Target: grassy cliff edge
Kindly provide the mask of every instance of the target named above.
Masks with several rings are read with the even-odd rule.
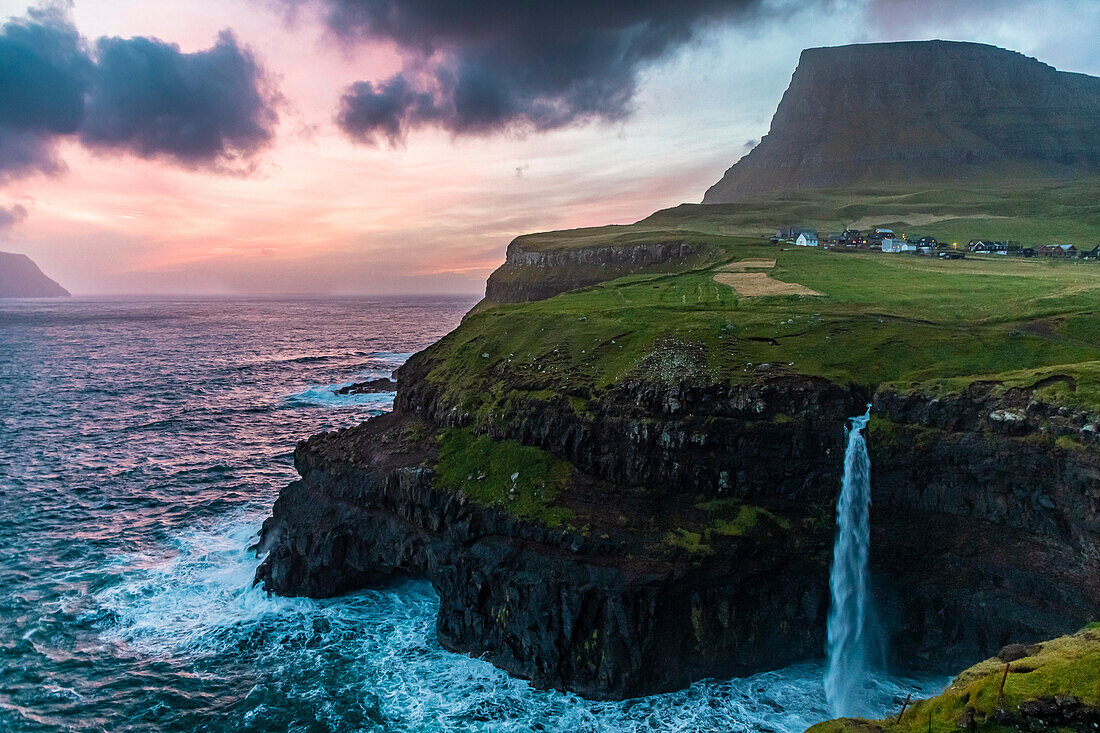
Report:
[[[994,731],[1023,730],[1095,730],[1100,722],[1100,623],[1092,623],[1077,633],[1037,644],[1006,647],[998,657],[990,658],[962,672],[940,696],[912,703],[899,715],[873,721],[846,718],[824,722],[808,729],[813,733],[919,733],[963,730]]]

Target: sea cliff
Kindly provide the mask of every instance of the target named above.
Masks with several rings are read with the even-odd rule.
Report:
[[[679,206],[630,225],[525,235],[509,245],[506,263],[489,278],[486,297],[455,329],[400,368],[394,412],[355,427],[311,437],[294,451],[300,479],[283,489],[261,533],[257,582],[281,595],[331,596],[409,576],[427,577],[440,595],[437,637],[449,649],[476,655],[536,684],[599,698],[622,698],[675,689],[702,678],[745,674],[819,656],[823,650],[835,501],[841,478],[845,420],[871,406],[871,578],[892,666],[945,671],[978,661],[1011,642],[1033,642],[1081,628],[1100,606],[1100,266],[1093,262],[983,258],[953,259],[767,246],[766,234],[786,224],[920,227],[939,238],[1008,230],[1025,242],[1056,235],[1083,246],[1099,237],[1093,152],[1055,134],[1067,150],[1062,173],[1088,169],[1089,175],[1051,183],[1043,160],[1034,178],[916,187],[904,166],[877,169],[875,187],[792,193],[782,179],[752,167],[777,149],[768,139],[733,169],[757,190],[784,189],[750,204]],[[819,97],[846,103],[819,70],[840,67],[864,100],[870,90],[889,108],[906,90],[871,59],[930,59],[977,84],[985,77],[998,90],[1020,71],[1022,88],[1095,90],[1096,79],[1054,71],[1022,56],[970,44],[897,45],[808,52],[775,119],[802,119],[847,136],[851,126],[815,112]],[[1095,129],[1090,98],[1081,98],[1061,120],[1074,131]],[[812,161],[799,149],[787,168],[814,176],[831,147],[822,145]],[[949,135],[926,171],[933,175],[958,152]],[[917,91],[941,106],[953,98],[923,76]],[[912,124],[938,134],[924,108]]]
[[[870,432],[875,491],[872,572],[895,663],[907,669],[948,670],[991,654],[1010,641],[1035,641],[1081,625],[1100,607],[1100,506],[1095,415],[1066,414],[1021,392],[996,399],[979,391],[947,401],[883,389],[874,394],[815,379],[766,378],[736,389],[684,384],[670,390],[641,385],[607,394],[578,414],[565,399],[518,405],[485,435],[494,446],[523,445],[569,464],[568,478],[560,487],[545,486],[546,475],[524,475],[532,462],[488,453],[456,486],[440,486],[440,451],[453,431],[471,431],[472,421],[424,378],[432,356],[421,353],[400,371],[396,412],[348,430],[316,436],[298,446],[294,457],[302,479],[285,489],[264,527],[260,548],[269,552],[256,578],[280,594],[330,596],[408,575],[428,577],[441,595],[438,636],[446,648],[478,655],[540,686],[572,690],[595,698],[621,698],[674,689],[705,677],[743,674],[815,656],[822,650],[833,505],[843,447],[843,419],[872,398],[876,417]],[[477,483],[503,480],[513,485],[496,496],[479,494]],[[1016,411],[1035,417],[1033,426],[1002,419]],[[527,501],[542,489],[548,501]]]

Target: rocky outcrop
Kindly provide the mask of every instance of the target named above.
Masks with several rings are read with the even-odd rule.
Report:
[[[742,674],[814,655],[820,647],[827,600],[824,559],[829,532],[792,533],[765,522],[743,534],[716,538],[703,554],[660,542],[667,522],[682,522],[700,510],[661,497],[617,494],[614,488],[581,481],[564,501],[581,512],[584,505],[612,500],[605,517],[594,511],[584,515],[584,526],[550,527],[433,487],[431,440],[409,440],[408,434],[425,435],[426,423],[394,412],[347,431],[321,435],[299,445],[294,456],[302,479],[284,489],[263,529],[259,551],[268,553],[256,576],[268,590],[287,595],[329,596],[386,582],[397,575],[427,576],[441,595],[437,635],[444,647],[477,655],[541,687],[568,689],[593,698],[624,698],[679,688],[704,677]]]
[[[0,252],[0,298],[68,297],[70,293],[65,289],[42,273],[36,264],[25,255],[12,253]]]
[[[680,270],[694,263],[704,264],[713,253],[707,245],[688,243],[671,238],[666,241],[650,241],[634,244],[616,244],[547,250],[535,248],[525,236],[512,241],[508,247],[505,263],[489,276],[486,288],[486,301],[490,303],[526,302],[545,299],[567,291],[589,286],[625,275],[646,272],[668,272]]]
[[[748,199],[770,191],[918,181],[962,181],[1011,177],[1061,177],[1100,172],[1100,78],[1060,71],[1022,54],[982,44],[939,41],[921,41],[806,49],[803,53],[766,136],[707,191],[703,203],[730,203]]]
[[[355,383],[333,390],[334,394],[341,395],[372,394],[394,392],[396,389],[396,382],[388,378],[377,378]]]
[[[440,594],[439,639],[450,649],[476,654],[537,685],[573,690],[590,697],[618,698],[674,689],[701,677],[739,674],[816,656],[822,648],[835,494],[840,481],[844,421],[872,397],[866,390],[789,374],[764,374],[743,384],[624,384],[596,395],[573,396],[514,402],[506,413],[478,422],[428,379],[429,357],[421,354],[400,371],[396,412],[349,430],[317,436],[299,446],[294,456],[302,479],[284,490],[263,530],[262,549],[270,552],[256,576],[270,591],[326,597],[408,574],[428,577]],[[1091,420],[1034,400],[1034,390],[994,394],[981,388],[951,400],[882,389],[875,396],[870,438],[873,465],[872,574],[890,649],[901,668],[947,670],[990,655],[1006,643],[1034,641],[1081,626],[1100,606],[1100,453],[1088,439]],[[518,517],[502,505],[484,505],[435,485],[436,431],[453,426],[520,441],[573,462],[576,476],[557,502],[573,517],[560,527]],[[1024,415],[1047,415],[1026,427],[1001,417],[1023,404]],[[737,527],[738,506],[771,518]],[[729,506],[734,514],[710,515],[713,508]]]

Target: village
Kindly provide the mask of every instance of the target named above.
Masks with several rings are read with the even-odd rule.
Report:
[[[865,233],[855,229],[846,229],[842,232],[821,235],[813,229],[801,227],[779,228],[769,241],[774,246],[790,245],[821,248],[836,251],[872,251],[895,254],[904,253],[948,259],[964,259],[967,254],[1008,256],[1028,258],[1043,257],[1059,259],[1100,261],[1100,244],[1087,248],[1079,248],[1070,244],[1047,244],[1036,247],[1025,247],[1014,241],[972,240],[966,244],[941,242],[932,237],[915,234],[898,235],[892,228],[876,227]]]

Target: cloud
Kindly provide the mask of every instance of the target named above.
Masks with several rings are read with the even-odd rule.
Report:
[[[16,204],[9,207],[0,206],[0,230],[3,230],[26,219],[29,213],[26,207],[20,204]]]
[[[487,134],[506,130],[543,131],[592,120],[617,121],[631,114],[639,70],[693,39],[700,25],[754,12],[764,0],[685,0],[675,3],[653,0],[535,0],[526,3],[507,0],[461,3],[450,0],[297,0],[318,3],[326,9],[330,29],[349,41],[370,40],[394,43],[407,60],[404,71],[380,83],[365,81],[349,86],[341,101],[337,122],[352,137],[368,144],[399,143],[411,129],[433,125],[457,134]]]
[[[403,75],[397,75],[388,80],[376,85],[368,81],[359,81],[350,86],[341,99],[337,120],[340,127],[351,136],[363,142],[376,145],[385,140],[391,145],[396,145],[404,140],[406,129],[410,124],[418,124],[441,119],[444,115],[431,93],[415,91]]]
[[[96,69],[80,134],[81,142],[92,149],[131,152],[143,158],[165,156],[188,166],[224,164],[249,159],[271,142],[277,117],[275,96],[262,68],[248,50],[240,46],[231,31],[222,31],[211,49],[183,54],[177,46],[148,38],[100,38],[96,45]]]
[[[93,65],[87,54],[85,44],[59,7],[30,9],[26,18],[12,19],[0,26],[0,180],[36,171],[53,172],[62,167],[55,154],[54,141],[58,136],[73,134],[79,130],[84,114],[84,96],[90,84]]]
[[[73,25],[63,4],[29,9],[25,18],[12,18],[0,26],[0,182],[36,172],[53,173],[64,168],[56,153],[56,142],[73,137],[96,151],[134,154],[144,158],[162,156],[184,165],[228,169],[247,161],[272,141],[279,99],[260,63],[225,30],[210,49],[185,54],[176,46],[151,38],[100,38],[93,50]]]

